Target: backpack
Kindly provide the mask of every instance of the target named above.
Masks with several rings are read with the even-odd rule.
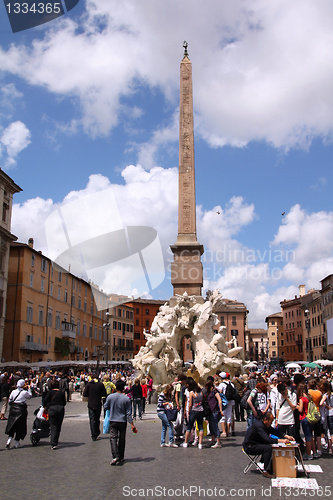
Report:
[[[240,402],[241,407],[246,410],[250,410],[250,406],[248,405],[247,401],[252,391],[251,389],[248,389],[244,394]],[[252,402],[255,407],[255,403],[257,396],[257,390],[255,394],[256,395],[252,398]]]
[[[320,421],[321,417],[321,416],[315,404],[312,400],[310,400],[308,406],[308,411],[306,417],[308,421],[310,424],[314,424]]]
[[[234,385],[230,382],[229,381],[226,385],[225,396],[228,401],[237,399],[236,398],[238,393],[237,390]]]
[[[222,410],[224,410],[228,405],[228,401],[225,395],[226,394],[220,393],[220,395],[222,403]]]

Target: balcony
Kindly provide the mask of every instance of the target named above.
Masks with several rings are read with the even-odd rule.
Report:
[[[30,351],[36,351],[41,352],[48,353],[48,348],[47,344],[36,343],[32,341],[26,341],[22,343],[21,344],[20,348],[21,350]]]
[[[113,347],[113,351],[127,351],[129,352],[134,351],[134,346],[130,347],[124,346],[114,345]]]
[[[76,339],[76,324],[63,321],[61,325],[62,337],[63,338],[67,338]]]

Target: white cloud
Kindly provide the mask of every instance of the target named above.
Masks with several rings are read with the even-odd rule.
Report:
[[[219,0],[197,0],[190,4],[173,0],[164,3],[151,0],[123,0],[88,0],[86,10],[77,23],[69,17],[50,24],[49,31],[38,32],[30,47],[17,44],[0,51],[0,63],[3,71],[18,75],[33,85],[42,87],[58,95],[76,97],[73,109],[73,118],[77,119],[77,101],[80,107],[82,125],[85,131],[93,136],[106,134],[118,124],[122,112],[128,110],[127,97],[131,97],[142,85],[160,89],[173,106],[177,108],[179,77],[178,61],[181,57],[181,44],[184,37],[189,41],[194,75],[194,100],[198,121],[198,131],[213,147],[225,144],[243,145],[252,140],[265,140],[277,147],[308,147],[315,136],[332,139],[333,111],[333,63],[330,50],[332,42],[333,3],[329,0],[321,0],[320,7],[311,0],[295,0],[291,3],[284,0],[269,2],[263,0],[223,2]],[[134,109],[133,120],[138,116]]]
[[[19,121],[13,122],[0,132],[0,149],[2,146],[2,153],[4,153],[5,159],[5,165],[9,167],[15,164],[17,155],[30,144],[31,140],[31,134],[29,130],[23,122]]]
[[[332,272],[333,256],[333,214],[324,212],[308,214],[298,205],[293,206],[278,231],[272,246],[265,252],[255,248],[247,248],[237,238],[238,232],[256,218],[254,204],[247,204],[242,197],[233,197],[225,206],[206,211],[197,206],[198,241],[204,245],[205,252],[202,258],[204,266],[204,290],[220,288],[224,297],[244,302],[250,311],[249,326],[265,326],[263,322],[266,316],[279,310],[279,303],[285,298],[289,299],[298,293],[298,285],[303,283],[309,288],[319,288],[319,281]],[[36,248],[50,255],[46,243],[44,226],[48,216],[60,207],[66,216],[66,224],[77,229],[76,239],[85,238],[89,232],[89,220],[79,221],[77,213],[65,210],[72,202],[89,199],[99,200],[94,196],[112,188],[122,226],[150,226],[157,231],[162,247],[167,270],[173,259],[169,246],[176,241],[177,233],[178,189],[178,172],[176,168],[166,169],[154,167],[147,171],[140,166],[129,165],[122,172],[124,184],[113,184],[103,175],[91,175],[85,189],[69,192],[62,203],[54,204],[52,200],[32,199],[21,205],[14,204],[13,210],[12,229],[22,242],[33,236]],[[98,211],[98,220],[93,218],[90,223],[94,231],[107,232],[110,224],[110,215],[107,207]],[[116,265],[114,269],[115,276],[122,277]],[[100,283],[106,289],[105,280]],[[126,272],[131,273],[130,268],[126,268]]]

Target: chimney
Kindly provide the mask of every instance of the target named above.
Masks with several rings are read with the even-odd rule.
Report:
[[[33,249],[34,245],[34,240],[33,238],[29,238],[28,242],[28,246]]]
[[[299,296],[302,297],[305,295],[305,285],[299,285]]]

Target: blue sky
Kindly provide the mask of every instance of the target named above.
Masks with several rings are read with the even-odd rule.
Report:
[[[279,310],[279,302],[298,293],[298,285],[305,284],[307,289],[320,287],[320,280],[333,271],[332,153],[333,97],[332,27],[333,5],[327,0],[316,3],[309,0],[262,2],[205,0],[156,2],[152,0],[82,0],[70,13],[40,27],[12,34],[4,7],[0,3],[0,165],[24,190],[14,198],[12,230],[22,242],[34,237],[35,247],[50,255],[45,228],[47,217],[64,204],[101,191],[112,190],[123,224],[154,227],[158,234],[167,269],[171,257],[167,247],[175,242],[177,234],[177,194],[179,65],[183,54],[182,41],[187,39],[193,68],[198,239],[205,247],[205,288],[219,288],[223,296],[245,302],[249,310],[249,326],[263,328],[265,317]],[[168,271],[163,282],[149,294],[154,298],[170,298],[172,291]],[[107,211],[98,214],[102,228],[108,226]]]

